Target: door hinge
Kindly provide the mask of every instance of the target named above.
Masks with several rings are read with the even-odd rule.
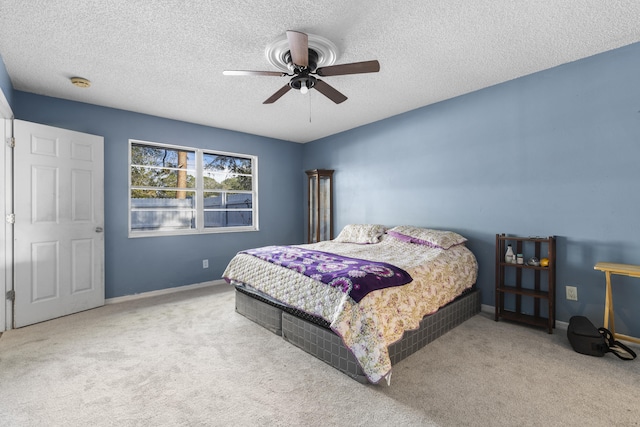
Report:
[[[11,301],[15,301],[15,290],[10,290],[6,292],[6,299]]]
[[[15,214],[13,213],[11,213],[6,215],[6,222],[10,224],[15,224]]]
[[[15,148],[15,139],[14,137],[10,137],[6,139],[7,145],[11,148]]]

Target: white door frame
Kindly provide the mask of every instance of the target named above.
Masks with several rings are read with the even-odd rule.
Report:
[[[2,224],[0,228],[0,235],[2,243],[0,247],[0,289],[0,333],[13,327],[13,306],[12,301],[6,299],[6,293],[13,289],[13,225],[6,222],[6,215],[13,212],[13,153],[7,141],[13,136],[12,129],[13,112],[2,90],[0,90],[0,136],[2,143],[0,150],[0,164],[5,172],[0,174],[0,220]]]

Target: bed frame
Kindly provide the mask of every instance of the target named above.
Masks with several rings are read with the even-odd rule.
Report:
[[[325,320],[282,305],[258,294],[236,287],[236,311],[249,319],[282,337],[287,341],[325,362],[361,383],[369,382],[350,350],[344,345],[341,338],[329,329],[329,325]],[[433,314],[423,318],[418,329],[405,332],[401,340],[389,346],[389,354],[392,366],[481,311],[479,291],[475,286]]]

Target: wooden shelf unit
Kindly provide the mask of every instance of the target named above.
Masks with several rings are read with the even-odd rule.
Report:
[[[550,335],[555,327],[555,307],[556,303],[555,282],[555,237],[524,237],[508,236],[504,234],[496,234],[495,285],[495,320],[497,321],[501,318],[540,327],[546,327]],[[505,254],[509,243],[517,254],[523,254],[524,264],[509,263],[505,262]],[[544,267],[527,265],[527,261],[534,256],[539,260],[546,257],[549,261],[549,265]],[[514,295],[513,307],[509,309],[505,308],[505,295]],[[532,299],[532,313],[525,313],[523,304],[527,299]],[[542,315],[542,303],[546,306],[547,318]]]

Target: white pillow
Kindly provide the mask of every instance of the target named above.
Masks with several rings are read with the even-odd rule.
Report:
[[[451,231],[430,229],[411,226],[396,226],[387,231],[389,235],[404,241],[409,241],[413,243],[431,246],[436,248],[447,249],[454,246],[465,243],[467,239],[457,233]]]
[[[348,243],[369,244],[378,243],[387,228],[383,225],[375,224],[347,224],[334,240],[335,242]]]

